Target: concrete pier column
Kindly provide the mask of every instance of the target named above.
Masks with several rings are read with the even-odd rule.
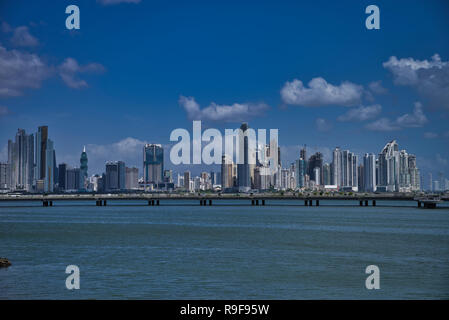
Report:
[[[262,199],[262,206],[265,206],[265,199]]]
[[[363,201],[361,199],[359,202],[359,206],[363,206]]]
[[[106,206],[107,205],[107,201],[105,199],[103,202],[103,206]]]
[[[53,201],[51,201],[49,202],[50,206],[53,206]]]
[[[156,205],[159,206],[160,205],[160,201],[159,198],[156,202]]]
[[[372,203],[373,206],[376,206],[376,200],[373,200]]]
[[[251,205],[254,206],[255,204],[255,202],[253,198],[251,201]]]
[[[309,200],[309,206],[313,206],[313,200]]]
[[[316,206],[319,206],[319,200],[316,200]]]
[[[418,208],[421,208],[421,202],[419,201],[417,201],[417,204]]]
[[[154,198],[152,201],[151,199],[152,205],[153,207],[155,204]]]
[[[308,206],[308,200],[305,200],[304,202],[304,206]]]
[[[212,206],[212,201],[213,200],[209,199],[209,206]]]
[[[43,203],[43,207],[47,207],[48,206],[48,202],[46,201],[41,202]]]
[[[259,200],[257,198],[256,200],[256,204],[258,207],[259,203]]]
[[[200,206],[203,206],[203,199],[200,199]]]
[[[368,206],[368,200],[365,200],[365,206]]]

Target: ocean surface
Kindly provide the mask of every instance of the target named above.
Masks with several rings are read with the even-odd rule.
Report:
[[[165,202],[151,208],[143,202],[120,202],[108,201],[108,207],[97,207],[91,202],[55,202],[53,207],[44,208],[38,203],[0,203],[0,257],[7,257],[13,265],[0,270],[0,299],[449,299],[449,203],[437,209],[418,209],[415,202],[378,202],[376,207],[359,207],[357,201],[320,201],[321,207],[304,207],[302,202],[282,201],[267,201],[267,206],[242,206],[230,201],[203,207],[194,202],[185,201],[182,207]],[[68,290],[65,285],[67,265],[77,265],[80,270],[80,290]],[[380,290],[367,290],[365,267],[376,264],[380,270]]]

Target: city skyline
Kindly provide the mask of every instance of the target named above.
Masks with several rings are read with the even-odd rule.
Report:
[[[381,30],[369,31],[364,28],[366,2],[357,2],[345,8],[333,3],[295,4],[286,2],[281,6],[262,2],[255,7],[245,4],[179,3],[175,6],[158,5],[156,9],[147,1],[106,6],[96,1],[79,1],[82,16],[81,29],[75,32],[64,29],[66,2],[44,6],[34,3],[21,4],[17,1],[2,5],[0,40],[0,76],[0,161],[7,161],[7,142],[20,127],[31,133],[42,124],[50,127],[58,163],[77,164],[84,144],[89,154],[89,168],[100,174],[106,160],[121,160],[141,169],[141,146],[147,143],[160,143],[168,152],[170,131],[176,128],[190,128],[191,120],[198,119],[217,129],[239,126],[243,119],[256,128],[275,127],[279,129],[283,166],[287,167],[298,158],[298,150],[306,143],[310,154],[320,151],[325,162],[330,162],[335,145],[352,151],[361,160],[366,152],[378,154],[387,141],[396,140],[415,155],[425,182],[430,172],[436,180],[440,172],[449,177],[449,107],[447,75],[448,71],[449,44],[439,41],[448,37],[446,4],[441,0],[430,7],[418,1],[404,3],[377,1],[382,17]],[[23,62],[23,69],[10,69],[13,57]],[[125,22],[109,25],[108,21],[119,21],[122,14],[133,16]],[[208,169],[193,166],[189,169],[196,174]],[[36,67],[26,63],[31,58],[38,62]]]
[[[361,159],[351,151],[335,147],[332,154],[332,161],[326,162],[321,152],[314,152],[308,158],[306,144],[299,151],[299,158],[285,167],[276,161],[282,158],[281,148],[272,149],[269,144],[258,144],[257,149],[252,149],[248,132],[253,129],[246,122],[241,124],[239,131],[243,139],[236,139],[236,144],[240,140],[241,146],[236,145],[234,149],[243,152],[243,158],[223,152],[217,173],[213,168],[218,166],[205,166],[209,172],[203,170],[200,175],[192,176],[190,170],[177,170],[167,169],[164,148],[161,144],[146,144],[142,146],[142,172],[140,176],[138,167],[126,165],[123,160],[105,161],[104,170],[88,173],[89,163],[86,147],[83,147],[79,160],[79,166],[72,167],[64,162],[58,164],[55,148],[49,134],[49,126],[39,126],[36,134],[26,134],[25,129],[18,129],[15,138],[8,140],[8,161],[1,164],[0,189],[23,190],[30,192],[93,191],[104,192],[137,189],[148,190],[165,190],[186,189],[190,191],[219,189],[226,192],[248,192],[252,190],[317,190],[361,192],[394,192],[441,191],[449,190],[449,179],[440,171],[437,179],[433,180],[430,173],[427,187],[420,172],[416,156],[401,148],[396,140],[389,141],[377,155],[367,152]],[[272,158],[273,149],[277,158]],[[177,173],[177,184],[173,182]],[[253,165],[250,159],[256,159]],[[191,168],[191,164],[183,167]],[[167,162],[171,162],[171,156]]]

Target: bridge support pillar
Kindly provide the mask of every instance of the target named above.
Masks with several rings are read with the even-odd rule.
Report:
[[[365,200],[365,206],[368,206],[368,200]]]
[[[257,207],[259,204],[259,200],[257,198],[256,203]]]
[[[156,202],[156,205],[159,206],[160,205],[160,201],[159,198]]]
[[[265,199],[262,199],[262,206],[265,206]]]
[[[436,207],[436,203],[424,203],[424,208],[427,209],[435,209]]]
[[[48,205],[48,201],[43,201],[43,207],[47,207]]]
[[[251,201],[251,205],[254,206],[255,204],[255,202],[253,198]]]
[[[359,206],[363,206],[363,201],[361,199],[359,202]]]
[[[309,206],[313,206],[313,200],[309,200]]]
[[[105,200],[103,200],[103,206],[106,206],[107,205],[107,201]]]
[[[53,202],[51,201],[49,202],[50,206],[53,206]]]
[[[305,200],[304,202],[304,206],[308,206],[308,200]]]
[[[376,200],[373,200],[372,202],[372,206],[376,206]]]
[[[101,206],[102,205],[102,201],[100,200],[96,200],[96,206]]]
[[[209,206],[212,206],[212,201],[213,200],[209,199]]]
[[[419,201],[417,201],[417,207],[420,208],[421,208],[421,202]]]

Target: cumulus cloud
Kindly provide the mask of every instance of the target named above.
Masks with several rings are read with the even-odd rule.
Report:
[[[449,110],[449,61],[442,61],[439,55],[435,53],[430,60],[419,60],[411,58],[403,58],[399,59],[394,56],[390,57],[388,61],[384,62],[383,66],[393,74],[395,84],[400,85],[414,87],[423,97],[427,98],[433,107],[445,109]]]
[[[415,102],[413,113],[411,114],[408,113],[398,117],[396,121],[398,125],[405,127],[421,127],[428,122],[427,118],[424,114],[422,108],[422,104],[419,102]]]
[[[382,83],[380,79],[379,81],[375,81],[370,83],[368,86],[369,89],[374,93],[379,95],[384,94],[385,94],[389,91],[387,89],[382,86]]]
[[[398,125],[387,118],[382,118],[366,125],[365,128],[372,131],[393,131],[401,129]]]
[[[317,118],[315,122],[317,130],[321,132],[325,132],[329,131],[332,127],[332,125],[325,119],[321,118]]]
[[[362,106],[357,108],[351,109],[349,111],[342,115],[337,118],[337,120],[342,122],[351,121],[363,121],[375,118],[379,115],[382,109],[381,105],[375,104],[377,105],[366,106]]]
[[[407,113],[399,117],[394,121],[387,118],[382,118],[365,126],[368,130],[377,131],[391,131],[398,130],[403,128],[412,127],[422,127],[429,121],[423,112],[422,104],[419,102],[415,102],[414,106],[413,113]]]
[[[351,106],[359,104],[361,101],[364,91],[362,86],[346,81],[341,83],[340,85],[333,85],[329,83],[324,79],[319,77],[313,79],[308,83],[308,87],[304,85],[302,81],[295,79],[290,82],[286,82],[284,86],[281,90],[281,97],[284,103],[292,105],[297,105],[311,107],[315,107],[327,105]]]
[[[13,35],[11,39],[11,42],[14,46],[19,47],[33,47],[38,45],[39,43],[38,39],[31,35],[27,26],[21,26],[14,29]]]
[[[100,64],[96,63],[92,63],[85,65],[79,65],[75,59],[71,58],[66,58],[62,64],[58,68],[60,76],[66,85],[72,88],[81,88],[89,86],[86,81],[78,78],[78,75],[82,73],[100,73],[105,71],[105,68]]]
[[[263,103],[256,104],[250,103],[235,103],[231,105],[219,105],[213,102],[209,106],[202,109],[200,107],[193,97],[189,97],[181,96],[178,103],[183,107],[186,112],[189,119],[192,120],[217,121],[234,122],[241,122],[257,116],[261,116],[269,107]]]
[[[141,2],[141,0],[97,0],[97,2],[101,4],[106,6],[107,5],[114,5],[122,3],[134,3],[136,4]]]
[[[24,89],[31,88],[35,89],[40,87],[43,80],[50,76],[51,72],[49,66],[44,63],[38,55],[23,52],[16,50],[8,50],[0,45],[0,96],[18,96],[22,94]]]

